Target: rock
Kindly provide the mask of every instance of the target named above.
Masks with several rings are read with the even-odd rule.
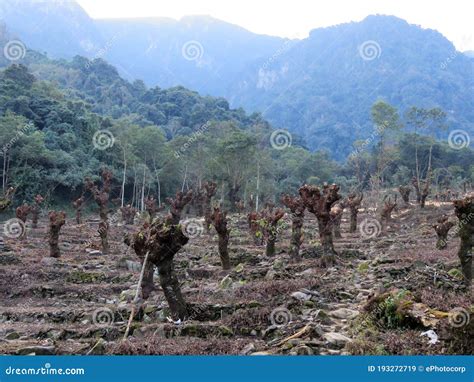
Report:
[[[345,308],[341,308],[334,311],[330,312],[329,311],[329,315],[335,318],[344,319],[352,319],[359,315],[359,312],[357,311]]]
[[[55,347],[53,346],[39,346],[32,345],[34,346],[29,346],[21,348],[17,350],[17,355],[28,355],[32,354],[37,355],[54,355],[55,353]]]
[[[291,294],[291,298],[292,297],[297,300],[302,301],[308,301],[311,297],[311,295],[306,294],[302,292],[295,292]]]
[[[228,275],[221,280],[219,284],[219,288],[224,289],[228,289],[232,287],[233,282],[232,278]]]
[[[266,274],[264,278],[265,278],[265,280],[269,281],[274,280],[276,276],[276,272],[272,269],[270,269]]]
[[[20,336],[17,332],[13,331],[9,333],[5,336],[6,341],[7,340],[15,340],[20,338]]]
[[[254,352],[255,350],[256,349],[254,344],[252,342],[244,347],[240,353],[242,355],[248,355]]]
[[[234,269],[235,272],[240,273],[244,270],[244,265],[241,263],[239,263]]]
[[[42,265],[47,266],[53,266],[57,264],[58,263],[58,259],[57,258],[49,257],[43,257],[40,262]]]
[[[91,250],[90,252],[89,250],[89,255],[94,256],[100,256],[104,254],[101,251],[97,250]]]
[[[140,272],[141,270],[141,263],[136,261],[126,260],[126,266],[128,270],[128,271],[133,272]]]
[[[345,346],[345,344],[352,341],[351,339],[339,333],[335,332],[329,332],[324,334],[324,339],[331,345],[338,348],[341,348]]]
[[[219,326],[218,331],[219,329],[220,334],[224,336],[233,336],[234,333],[233,333],[232,329],[226,326],[222,325],[223,326]]]
[[[135,295],[135,291],[130,289],[122,291],[119,297],[119,300],[123,302],[124,301],[130,302],[134,299]]]
[[[257,356],[268,355],[272,355],[271,353],[264,351],[259,351],[261,352],[256,352],[249,354],[252,356]]]

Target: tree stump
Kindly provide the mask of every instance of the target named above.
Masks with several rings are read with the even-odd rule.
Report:
[[[263,241],[263,235],[260,224],[259,223],[261,219],[260,213],[256,212],[251,212],[247,214],[247,219],[249,230],[250,235],[254,243],[254,244],[259,246],[262,245]]]
[[[445,249],[447,246],[447,240],[449,231],[455,224],[455,223],[451,221],[450,222],[448,217],[444,215],[438,219],[436,224],[432,226],[434,229],[437,235],[438,239],[437,238],[436,248],[442,250],[440,249]]]
[[[187,307],[181,292],[180,285],[174,269],[173,259],[175,254],[190,240],[183,233],[181,228],[177,225],[170,225],[166,222],[157,219],[150,223],[146,222],[140,231],[132,235],[125,238],[125,243],[133,248],[139,258],[143,261],[147,253],[150,262],[157,266],[160,278],[160,283],[168,303],[173,319],[179,319],[183,320],[188,316]],[[147,282],[144,277],[142,292],[145,299],[148,297],[146,289],[147,285],[153,284],[153,272],[148,272]]]
[[[113,175],[111,171],[107,169],[104,169],[101,174],[102,178],[102,188],[100,188],[95,184],[87,177],[85,180],[86,189],[90,191],[94,199],[99,207],[99,213],[100,219],[99,228],[98,232],[101,239],[101,245],[103,254],[108,254],[109,250],[108,235],[109,226],[108,221],[108,204],[110,196],[111,180],[112,182]]]
[[[229,233],[230,231],[227,227],[227,221],[226,212],[222,211],[217,206],[214,210],[211,216],[211,220],[212,224],[216,230],[218,235],[218,249],[223,269],[226,270],[230,269],[230,260],[228,251]]]
[[[296,260],[300,260],[300,248],[302,240],[302,229],[304,221],[305,206],[302,199],[298,196],[282,195],[281,200],[282,204],[286,206],[291,212],[292,224],[292,231],[290,243],[290,248],[289,253],[292,258]]]
[[[84,197],[82,194],[80,197],[72,202],[73,208],[74,208],[76,212],[75,217],[76,215],[76,222],[78,225],[82,223],[82,210],[84,201]]]
[[[389,195],[385,195],[383,199],[383,202],[380,208],[380,213],[379,211],[382,231],[383,234],[387,233],[386,232],[387,227],[388,223],[392,221],[392,215],[391,217],[392,212],[395,208],[397,205],[397,196],[396,194],[393,202],[391,198]]]
[[[26,203],[24,203],[24,204],[16,208],[16,215],[17,219],[21,220],[24,224],[25,229],[22,230],[22,234],[19,238],[23,240],[27,238],[26,227],[27,218],[31,211],[32,210],[30,206]]]
[[[359,208],[363,199],[363,195],[362,193],[356,194],[357,193],[352,193],[348,195],[347,200],[347,204],[349,208],[350,212],[350,227],[349,232],[352,233],[356,232],[357,228],[357,219]]]
[[[121,213],[124,224],[128,225],[132,225],[134,224],[134,220],[137,210],[137,209],[133,207],[129,204],[125,206],[120,208]]]
[[[453,201],[455,213],[459,220],[459,236],[461,240],[460,246],[458,252],[458,256],[460,260],[464,280],[467,286],[470,286],[472,282],[472,271],[473,255],[472,251],[474,243],[474,195],[470,195],[462,199]]]
[[[59,258],[61,254],[59,246],[59,236],[61,228],[65,223],[66,215],[64,211],[57,212],[55,211],[49,211],[49,224],[48,241],[50,248],[50,257]]]
[[[411,192],[411,187],[407,185],[405,186],[401,185],[400,184],[398,189],[403,201],[404,201],[405,205],[408,205],[409,203],[409,196]]]
[[[212,217],[212,208],[211,204],[212,198],[216,193],[217,187],[217,183],[213,182],[207,182],[203,184],[204,192],[204,218],[205,222],[204,227],[206,232],[209,233],[212,222],[211,215]]]
[[[34,204],[31,208],[32,216],[32,226],[33,228],[37,228],[38,224],[39,214],[41,210],[41,205],[45,199],[39,194],[35,196],[34,200]]]
[[[322,192],[319,187],[311,185],[305,185],[299,188],[299,193],[307,210],[315,215],[318,221],[319,235],[322,249],[321,266],[331,266],[335,264],[336,260],[335,258],[337,254],[334,248],[332,232],[331,215],[330,213],[332,205],[342,197],[338,193],[340,187],[334,184],[332,185],[323,184]]]
[[[275,256],[275,245],[278,234],[278,223],[285,214],[283,210],[279,208],[274,209],[273,204],[266,207],[261,213],[262,219],[263,237],[266,243],[266,256],[271,257]]]

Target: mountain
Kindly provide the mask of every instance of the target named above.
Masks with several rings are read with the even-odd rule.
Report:
[[[424,29],[392,16],[369,16],[364,21],[313,30],[308,38],[301,41],[264,66],[264,58],[250,67],[232,87],[228,94],[231,104],[243,105],[246,109],[262,111],[264,116],[277,127],[287,128],[302,135],[311,149],[329,147],[333,152],[346,156],[351,150],[351,141],[367,138],[373,130],[370,118],[370,108],[377,99],[383,99],[402,110],[414,105],[425,107],[442,107],[448,114],[451,128],[462,128],[474,134],[474,93],[473,60],[456,51],[453,45],[437,31]]]
[[[474,134],[474,59],[467,53],[458,52],[450,41],[435,30],[424,29],[393,16],[373,15],[361,21],[312,30],[308,39],[292,40],[255,34],[237,26],[205,16],[186,17],[178,21],[164,18],[92,20],[75,1],[32,1],[4,0],[0,8],[0,16],[10,32],[22,39],[28,47],[47,52],[53,58],[70,58],[77,54],[93,59],[101,58],[115,66],[120,74],[128,80],[141,79],[148,85],[164,87],[183,86],[205,94],[227,97],[231,106],[259,112],[276,127],[290,130],[303,138],[307,146],[313,150],[322,148],[330,150],[335,158],[343,159],[352,151],[353,140],[369,138],[373,131],[369,109],[377,99],[383,99],[403,111],[412,106],[440,107],[446,111],[450,128],[462,129]]]

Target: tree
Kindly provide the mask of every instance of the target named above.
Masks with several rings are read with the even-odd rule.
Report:
[[[291,196],[286,194],[281,197],[282,204],[286,206],[291,212],[292,224],[292,231],[290,245],[290,249],[289,253],[292,258],[296,260],[301,260],[300,253],[299,253],[302,240],[302,229],[304,221],[305,206],[302,199],[297,196]]]
[[[107,169],[103,169],[101,174],[102,180],[102,187],[100,188],[95,184],[88,178],[85,179],[85,183],[86,189],[90,191],[94,199],[99,207],[99,214],[100,218],[99,229],[98,231],[101,239],[101,245],[103,254],[108,254],[109,249],[108,236],[109,225],[108,220],[108,205],[110,197],[111,183],[113,176],[112,172]]]
[[[428,157],[426,160],[426,170],[423,171],[422,164],[420,160],[419,149],[419,142],[418,133],[420,129],[431,132],[438,130],[445,127],[446,114],[440,108],[427,109],[412,107],[407,111],[406,115],[407,125],[414,127],[415,149],[414,157],[415,161],[415,174],[411,183],[414,185],[417,197],[417,202],[420,204],[420,208],[424,208],[426,199],[429,193],[432,173],[432,155],[434,140],[431,140]],[[424,180],[422,176],[424,172],[425,175]]]
[[[474,196],[467,196],[463,199],[453,201],[456,216],[459,220],[458,226],[459,228],[459,236],[461,240],[460,246],[458,252],[458,256],[460,260],[464,281],[467,286],[470,286],[472,282],[472,266],[473,262],[472,249],[474,245]]]
[[[358,210],[360,206],[363,199],[363,194],[361,193],[356,193],[354,192],[349,194],[347,198],[347,202],[350,212],[350,228],[349,232],[353,233],[356,232],[357,228],[357,222]]]
[[[59,246],[59,236],[61,228],[65,223],[66,215],[64,211],[56,212],[58,211],[49,211],[49,222],[48,241],[50,248],[50,256],[55,258],[59,258],[61,254]]]
[[[261,224],[263,233],[263,237],[266,243],[266,256],[271,257],[275,255],[275,245],[277,237],[279,233],[278,226],[279,221],[283,218],[284,214],[283,210],[279,208],[274,209],[273,206],[267,206],[261,213]]]
[[[188,316],[187,306],[182,295],[179,282],[174,269],[173,259],[175,255],[189,240],[183,233],[180,225],[169,224],[156,218],[152,223],[146,222],[142,228],[136,233],[125,238],[125,243],[133,248],[139,258],[143,261],[147,259],[158,268],[160,283],[169,306],[173,319],[178,320],[183,320]],[[151,272],[148,272],[148,278],[144,277],[144,285],[148,286],[148,289],[143,288],[143,294],[144,298],[148,297],[150,290],[150,283],[153,284],[153,272],[151,267]]]
[[[442,250],[440,249],[445,249],[447,246],[447,240],[449,231],[455,224],[454,222],[450,221],[448,216],[444,215],[437,219],[437,224],[432,225],[437,235],[438,239],[436,244],[436,248]]]
[[[378,135],[378,141],[376,149],[376,177],[374,181],[378,184],[383,184],[384,180],[383,174],[387,166],[392,160],[393,158],[388,150],[387,144],[390,132],[398,131],[401,127],[399,115],[396,109],[386,102],[379,100],[374,103],[371,110],[372,119],[376,127],[376,132]]]
[[[212,224],[216,230],[218,237],[218,249],[223,269],[226,270],[230,269],[230,262],[228,250],[229,234],[230,231],[227,227],[227,221],[226,212],[221,210],[219,207],[215,207],[210,217]]]
[[[321,264],[324,266],[330,266],[335,264],[335,260],[336,252],[333,243],[331,217],[331,213],[330,215],[332,205],[342,197],[339,194],[339,186],[334,184],[332,185],[323,184],[322,191],[319,187],[311,185],[305,185],[299,188],[299,193],[307,210],[314,214],[318,221],[319,234],[322,250]]]
[[[83,193],[80,197],[72,202],[73,208],[75,209],[76,213],[76,222],[77,224],[81,224],[82,223],[81,219],[82,215],[82,211],[84,200],[84,196]]]
[[[39,194],[35,196],[33,206],[31,207],[32,217],[32,226],[33,228],[37,228],[38,221],[39,215],[41,209],[41,205],[45,199]]]

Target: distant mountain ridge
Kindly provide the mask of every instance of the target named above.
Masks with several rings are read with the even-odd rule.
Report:
[[[453,44],[437,31],[420,27],[393,16],[369,16],[361,22],[354,22],[312,30],[308,39],[292,40],[255,34],[237,26],[205,16],[189,16],[178,21],[166,18],[92,20],[75,1],[59,1],[53,2],[5,0],[0,5],[0,16],[10,32],[19,37],[28,46],[58,58],[70,58],[78,54],[92,59],[102,58],[114,65],[122,76],[130,80],[141,79],[151,86],[169,87],[181,85],[204,94],[227,97],[232,107],[243,107],[250,111],[258,111],[277,128],[287,129],[300,135],[311,149],[327,148],[340,160],[349,154],[353,140],[367,138],[373,131],[369,108],[378,99],[384,99],[403,111],[414,105],[422,107],[441,107],[447,112],[449,127],[463,129],[474,135],[474,59],[467,53],[457,52]]]

